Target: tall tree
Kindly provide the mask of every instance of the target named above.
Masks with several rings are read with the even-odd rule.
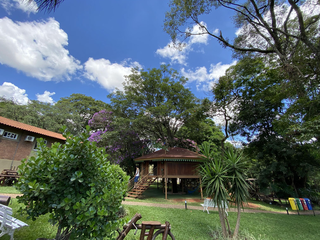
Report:
[[[232,93],[237,92],[237,96],[236,114],[230,129],[235,134],[239,134],[247,138],[247,142],[248,146],[246,150],[252,157],[258,160],[257,167],[259,171],[258,178],[261,187],[265,189],[269,188],[280,197],[286,197],[289,195],[297,195],[301,189],[305,188],[311,169],[319,167],[319,158],[313,153],[314,145],[310,138],[306,141],[299,141],[299,132],[288,131],[293,124],[298,124],[291,118],[295,118],[295,115],[300,116],[299,121],[302,126],[306,120],[300,110],[304,108],[299,105],[301,100],[306,101],[314,101],[311,99],[298,97],[298,93],[292,88],[282,88],[287,81],[282,74],[271,66],[266,66],[262,58],[251,59],[245,58],[228,70],[226,76],[220,79],[216,87],[225,94],[225,98],[233,97]],[[296,105],[302,108],[297,110]],[[314,137],[319,133],[316,133],[312,136]]]
[[[319,11],[319,1],[313,1],[289,0],[285,1],[267,0],[260,1],[256,0],[239,1],[235,0],[171,0],[171,10],[166,14],[165,27],[165,31],[169,33],[174,42],[179,42],[178,40],[181,36],[184,38],[196,34],[207,34],[218,40],[223,46],[228,47],[239,53],[248,53],[262,55],[266,54],[275,59],[279,59],[282,67],[291,79],[305,78],[302,69],[308,66],[306,62],[314,62],[308,72],[316,71],[318,75],[320,71],[320,56],[319,25],[320,18]],[[223,36],[222,30],[218,35],[211,31],[212,27],[208,27],[199,19],[201,15],[211,13],[212,9],[225,8],[234,12],[235,26],[241,29],[233,43]],[[301,46],[311,53],[301,61],[297,62],[295,58],[299,54],[298,50]],[[180,30],[188,24],[189,20],[200,27],[203,30],[199,33],[193,33],[190,27],[185,30]]]
[[[91,97],[81,94],[73,94],[68,97],[62,98],[55,104],[44,103],[36,100],[31,100],[27,105],[20,105],[11,100],[0,99],[0,110],[1,116],[17,121],[48,130],[58,132],[61,127],[65,125],[71,133],[75,135],[84,130],[89,121],[95,113],[103,109],[110,109],[109,105],[99,100],[96,100]]]
[[[124,121],[118,121],[117,117],[110,111],[102,110],[94,114],[93,118],[89,122],[89,126],[91,126],[94,131],[92,133],[89,140],[97,143],[97,145],[104,148],[109,156],[109,161],[113,163],[119,164],[122,168],[129,175],[133,176],[135,169],[135,163],[132,159],[139,157],[143,154],[148,154],[150,151],[149,145],[150,141],[148,139],[144,139],[140,138],[138,133],[133,130],[129,123],[127,126]]]
[[[201,121],[193,122],[191,123],[193,124],[187,124],[181,127],[177,133],[177,137],[181,139],[191,139],[199,146],[204,142],[206,142],[210,144],[212,151],[216,153],[217,154],[219,154],[221,149],[221,140],[224,139],[224,135],[220,128],[216,126],[215,122],[210,118],[208,118]]]
[[[58,110],[54,105],[48,103],[44,103],[36,100],[30,100],[28,104],[24,105],[20,105],[11,100],[1,99],[1,103],[0,112],[1,116],[17,121],[48,130],[55,132],[58,132],[63,125],[66,121],[66,115],[61,108]]]
[[[73,134],[76,134],[83,130],[88,125],[88,121],[92,118],[95,113],[105,109],[110,109],[109,105],[99,100],[95,100],[95,99],[89,96],[82,94],[72,94],[68,97],[62,98],[55,104],[55,108],[60,110],[68,114],[66,123],[69,131]]]
[[[123,121],[129,122],[137,131],[143,137],[154,140],[160,139],[165,145],[170,147],[175,145],[175,137],[180,127],[192,121],[196,121],[204,116],[205,104],[200,104],[200,101],[192,94],[190,90],[183,86],[188,81],[174,70],[163,64],[159,69],[152,69],[147,71],[135,69],[132,70],[132,74],[126,77],[123,91],[118,90],[108,96],[111,100],[111,105],[116,115],[123,119]]]

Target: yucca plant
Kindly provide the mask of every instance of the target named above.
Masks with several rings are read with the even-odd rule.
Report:
[[[245,181],[246,177],[246,165],[245,160],[241,151],[234,149],[229,149],[225,151],[223,155],[214,159],[208,143],[206,142],[202,144],[200,149],[207,160],[204,164],[200,166],[199,170],[206,195],[211,197],[218,207],[219,214],[222,230],[224,237],[232,237],[227,217],[225,213],[225,204],[230,197],[235,203],[238,211],[236,227],[234,231],[233,238],[237,238],[238,232],[239,232],[241,207],[249,196],[248,190],[250,185]],[[226,222],[229,230],[227,232]]]
[[[228,167],[229,183],[230,188],[228,189],[231,199],[234,201],[237,208],[237,220],[236,225],[233,236],[236,239],[238,234],[240,225],[240,219],[241,207],[243,207],[243,203],[246,202],[249,197],[249,185],[246,181],[246,174],[247,166],[244,160],[243,154],[241,150],[229,150],[225,152],[225,160]]]

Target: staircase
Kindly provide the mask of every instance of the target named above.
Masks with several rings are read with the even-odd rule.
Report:
[[[156,179],[157,178],[151,175],[147,174],[143,176],[142,176],[138,182],[135,189],[133,186],[128,189],[128,192],[127,197],[138,198],[140,198],[142,195]],[[130,182],[133,182],[134,178],[130,179],[129,186],[132,185]]]

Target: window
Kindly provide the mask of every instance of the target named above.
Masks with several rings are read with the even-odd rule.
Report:
[[[5,131],[3,135],[3,137],[11,139],[17,139],[18,138],[18,134],[10,132]]]
[[[34,150],[35,151],[37,151],[37,141],[35,141]],[[47,146],[47,140],[44,140],[44,142]]]

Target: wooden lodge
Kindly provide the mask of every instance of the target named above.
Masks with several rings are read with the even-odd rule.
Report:
[[[201,184],[201,179],[197,172],[197,168],[204,160],[202,155],[198,153],[182,148],[174,147],[167,150],[160,150],[150,154],[142,156],[133,160],[140,165],[140,170],[141,174],[139,183],[143,184],[143,182],[149,182],[149,186],[155,179],[164,179],[164,185],[165,199],[167,199],[168,189],[168,180],[171,179],[172,183],[178,179],[184,180],[189,179],[199,179],[200,184],[201,198],[203,198]],[[143,192],[143,188],[141,191],[139,188],[135,191],[139,192],[139,191]]]

